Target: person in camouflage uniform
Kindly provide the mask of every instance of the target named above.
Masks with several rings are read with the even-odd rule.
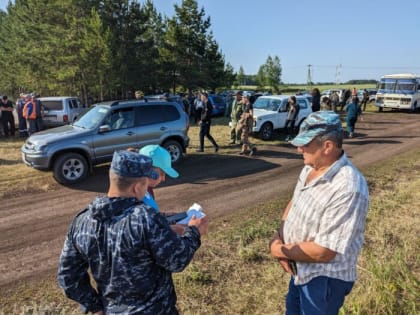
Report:
[[[238,134],[238,131],[237,126],[238,122],[240,119],[243,111],[242,106],[241,98],[242,96],[242,92],[238,91],[235,95],[235,99],[233,100],[231,112],[231,140],[230,144],[235,144],[235,143],[240,141],[241,136],[240,132],[242,131],[240,129]]]
[[[242,109],[241,112],[242,112],[241,116],[237,124],[237,134],[241,134],[242,149],[239,153],[240,155],[244,155],[248,154],[250,156],[255,155],[257,150],[256,146],[249,141],[249,135],[252,131],[253,125],[253,104],[255,100],[253,96],[243,95],[241,105]]]
[[[152,159],[136,152],[120,151],[114,153],[109,174],[110,184],[107,196],[98,197],[84,210],[78,214],[70,225],[60,258],[58,273],[59,286],[64,289],[66,296],[80,303],[83,313],[91,312],[96,315],[109,314],[148,314],[152,315],[167,314],[178,314],[176,307],[176,295],[172,278],[172,272],[180,272],[188,265],[201,243],[200,237],[207,232],[208,222],[206,218],[191,219],[183,234],[179,235],[172,231],[165,217],[141,201],[147,189],[148,178],[157,179],[158,174],[152,169]],[[96,282],[96,291],[91,284],[88,269]]]

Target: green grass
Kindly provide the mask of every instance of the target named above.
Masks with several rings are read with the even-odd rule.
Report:
[[[284,311],[284,296],[287,290],[288,276],[283,273],[279,265],[269,257],[268,242],[273,232],[278,226],[281,213],[290,197],[291,192],[267,203],[252,205],[234,214],[212,221],[210,232],[203,240],[202,248],[197,252],[192,263],[181,273],[173,275],[178,296],[178,306],[182,314],[238,314],[263,315],[278,314]],[[420,189],[420,150],[418,149],[363,170],[370,187],[371,199],[367,222],[365,243],[358,265],[359,278],[352,292],[347,298],[341,314],[396,314],[413,315],[419,313],[420,244],[417,239],[420,232]],[[14,288],[0,296],[1,314],[79,314],[77,305],[66,299],[52,277],[35,283],[31,282]]]

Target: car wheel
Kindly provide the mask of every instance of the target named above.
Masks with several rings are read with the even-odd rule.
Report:
[[[88,165],[85,158],[81,155],[76,153],[67,153],[58,157],[55,162],[53,167],[53,171],[54,177],[59,183],[67,185],[76,183],[81,181],[87,176],[88,170]]]
[[[269,140],[272,138],[273,132],[273,127],[271,123],[267,122],[263,124],[260,130],[260,135],[263,140]]]
[[[183,151],[182,147],[180,143],[174,140],[169,140],[164,143],[163,146],[170,154],[172,163],[176,163],[180,161],[182,159],[183,155]]]

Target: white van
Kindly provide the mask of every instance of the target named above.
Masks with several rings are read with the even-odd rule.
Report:
[[[45,127],[53,127],[60,126],[72,123],[84,112],[85,106],[81,102],[79,98],[75,97],[66,97],[43,97],[39,98],[44,110],[43,122]]]

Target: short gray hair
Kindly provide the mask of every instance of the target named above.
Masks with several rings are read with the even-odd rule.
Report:
[[[337,146],[337,148],[341,149],[342,148],[343,140],[343,134],[342,130],[329,132],[328,133],[321,135],[317,136],[316,139],[316,140],[318,143],[320,145],[326,141],[328,140],[336,144]]]

